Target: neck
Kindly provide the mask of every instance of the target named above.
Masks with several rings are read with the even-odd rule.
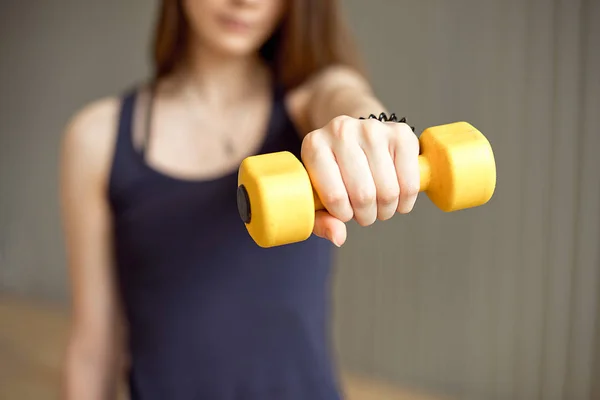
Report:
[[[232,104],[240,101],[255,93],[265,82],[269,77],[268,70],[258,55],[254,56],[230,56],[217,53],[204,48],[195,48],[190,51],[189,60],[184,71],[184,89],[193,91],[195,96],[205,102],[217,105]]]

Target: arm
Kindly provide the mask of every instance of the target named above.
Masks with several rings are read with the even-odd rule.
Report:
[[[372,113],[377,115],[381,112],[387,112],[383,104],[375,95],[369,82],[360,74],[349,68],[341,66],[335,66],[327,69],[317,74],[293,92],[289,101],[290,112],[295,121],[301,129],[302,136],[313,130],[321,128],[327,124],[336,117],[345,115],[356,118],[367,117]]]
[[[106,187],[110,156],[114,139],[113,126],[117,106],[115,100],[103,100],[87,107],[73,118],[65,132],[62,145],[60,170],[61,180],[61,206],[72,298],[71,325],[64,366],[64,399],[69,400],[115,399],[116,379],[115,373],[119,362],[119,321],[118,304],[115,289],[110,243],[110,218],[106,195]]]

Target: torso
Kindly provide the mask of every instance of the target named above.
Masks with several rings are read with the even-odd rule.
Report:
[[[316,236],[302,243],[263,250],[251,240],[238,216],[236,203],[237,165],[247,155],[286,150],[300,156],[301,139],[286,110],[286,99],[281,91],[262,94],[256,101],[256,112],[265,116],[246,124],[232,124],[239,146],[226,155],[216,134],[197,141],[197,130],[211,122],[203,119],[178,126],[159,113],[179,112],[164,102],[155,115],[148,148],[144,153],[137,144],[143,144],[145,136],[136,134],[137,123],[145,119],[135,111],[143,98],[133,91],[124,97],[119,115],[119,127],[108,183],[109,197],[114,217],[114,243],[118,281],[128,325],[132,366],[130,376],[132,400],[172,399],[251,400],[339,400],[329,341],[329,284],[331,269],[331,244]]]

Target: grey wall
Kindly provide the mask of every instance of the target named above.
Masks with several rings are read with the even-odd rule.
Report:
[[[600,399],[598,388],[592,397],[591,382],[600,380],[597,357],[593,368],[594,347],[599,348],[598,316],[600,216],[600,162],[595,158],[600,148],[600,1],[487,0],[417,1],[391,2],[372,0],[370,4],[355,2],[352,11],[358,33],[373,68],[377,90],[389,104],[421,127],[464,119],[472,122],[488,136],[495,150],[498,167],[497,194],[488,206],[445,216],[422,197],[413,214],[367,229],[352,229],[348,246],[341,252],[338,265],[336,334],[342,359],[350,365],[393,380],[426,385],[462,399]]]
[[[335,336],[341,363],[401,383],[422,386],[464,399],[583,400],[600,398],[599,288],[600,162],[593,157],[600,149],[600,27],[600,3],[596,0],[436,0],[372,1],[345,0],[350,18],[369,63],[377,91],[391,109],[407,116],[418,128],[460,120],[470,121],[490,138],[499,165],[496,197],[486,207],[449,214],[440,213],[423,195],[413,213],[364,230],[351,225],[349,243],[339,253],[335,286]],[[22,3],[15,0],[0,3],[0,224],[0,290],[64,300],[66,292],[65,270],[57,209],[57,143],[68,115],[86,101],[121,90],[147,73],[147,38],[153,19],[155,1],[42,1]]]
[[[59,140],[68,118],[82,105],[101,96],[113,95],[147,74],[147,39],[154,16],[154,3],[145,0],[127,1],[35,1],[26,3],[16,0],[0,1],[0,197],[0,289],[14,290],[28,294],[65,298],[66,274],[58,208],[57,171]]]

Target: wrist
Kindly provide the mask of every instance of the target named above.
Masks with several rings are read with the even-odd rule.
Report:
[[[388,122],[407,123],[405,116],[399,119],[398,119],[395,113],[392,113],[388,116],[385,112],[381,112],[378,117],[374,114],[370,114],[367,118],[363,117],[359,117],[360,120],[369,119],[376,119],[382,122]],[[415,131],[415,127],[414,126],[410,126],[413,132]]]

